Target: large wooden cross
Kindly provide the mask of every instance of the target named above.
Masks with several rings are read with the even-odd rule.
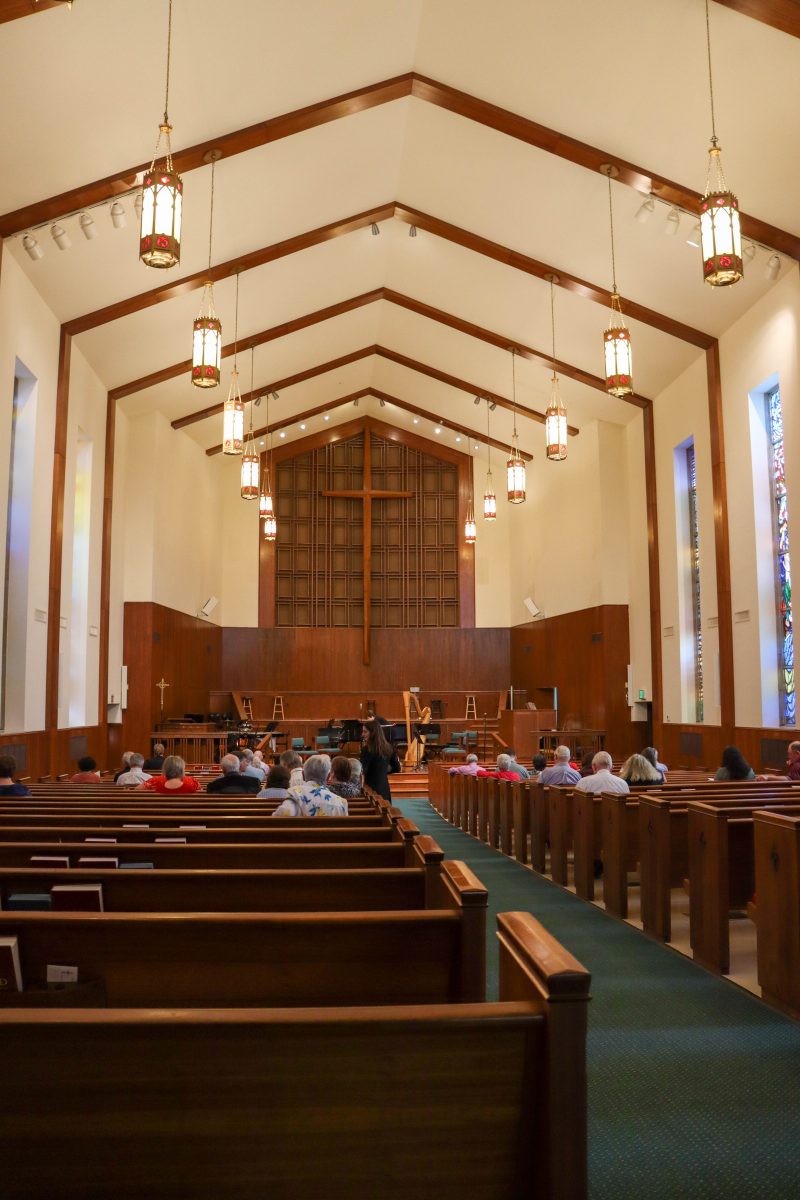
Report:
[[[368,666],[370,662],[371,575],[372,501],[377,499],[408,498],[414,494],[409,491],[394,491],[372,488],[371,451],[371,438],[369,429],[364,429],[363,471],[363,485],[361,490],[323,490],[322,495],[329,497],[351,498],[361,500],[364,505],[363,532],[363,663]]]

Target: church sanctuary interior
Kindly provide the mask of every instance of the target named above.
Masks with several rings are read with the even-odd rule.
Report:
[[[56,0],[0,0],[0,579],[0,1168],[7,1200],[787,1200],[800,1195],[800,777],[790,552],[800,553],[800,2],[796,0]]]

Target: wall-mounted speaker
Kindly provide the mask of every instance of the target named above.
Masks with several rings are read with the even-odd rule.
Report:
[[[523,602],[524,604],[533,619],[540,614],[540,609],[529,595]]]
[[[212,595],[207,600],[200,610],[200,614],[204,616],[209,616],[218,605],[219,601],[216,596]]]

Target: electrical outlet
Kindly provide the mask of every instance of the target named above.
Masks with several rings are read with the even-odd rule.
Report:
[[[74,966],[56,965],[48,964],[46,970],[46,980],[48,984],[57,983],[77,983],[78,979],[78,968]]]

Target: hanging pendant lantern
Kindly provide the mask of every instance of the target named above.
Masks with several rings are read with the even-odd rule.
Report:
[[[259,518],[264,520],[273,515],[273,499],[271,494],[269,478],[269,471],[265,468],[262,474],[262,481],[259,499]]]
[[[244,441],[244,405],[241,397],[238,379],[239,375],[237,363],[238,328],[239,275],[237,271],[236,278],[235,324],[234,341],[234,362],[228,396],[223,407],[223,435],[222,450],[224,454],[234,455],[242,453]]]
[[[250,421],[248,434],[243,449],[241,472],[241,497],[246,500],[259,499],[260,457],[256,448],[253,431],[254,362],[254,348],[251,346],[251,377],[250,400]]]
[[[264,537],[266,542],[275,542],[277,535],[277,523],[274,515],[269,515],[264,522]]]
[[[721,151],[716,133],[711,55],[709,4],[706,0],[706,29],[712,134],[705,191],[700,207],[701,247],[704,280],[712,286],[727,286],[735,283],[743,277],[743,265],[739,208],[737,197],[727,188],[721,162]]]
[[[266,418],[268,442],[268,447],[265,466],[262,475],[262,484],[259,502],[259,516],[264,522],[263,530],[265,540],[269,542],[275,542],[277,534],[277,524],[271,487],[272,432],[269,421],[269,390],[266,395]]]
[[[507,462],[507,498],[509,503],[516,504],[523,503],[526,498],[526,473],[525,464],[519,452],[516,424],[516,391],[515,364],[516,348],[512,348],[512,365],[513,429],[510,451],[510,456]]]
[[[602,164],[601,171],[607,175],[610,230],[612,277],[612,288],[609,323],[604,334],[604,354],[606,389],[609,394],[620,398],[633,393],[632,372],[632,355],[631,336],[623,318],[616,280],[615,251],[611,180],[618,175],[618,169],[613,164]]]
[[[220,381],[222,338],[222,329],[221,322],[216,316],[214,304],[213,282],[210,277],[211,270],[214,199],[215,165],[220,156],[220,150],[211,150],[206,157],[211,163],[211,187],[208,262],[209,277],[205,284],[200,312],[193,325],[193,346],[191,379],[194,386],[205,388],[217,386]]]
[[[464,530],[464,537],[466,545],[473,545],[476,540],[476,524],[474,512],[474,484],[473,461],[468,437],[469,461],[469,494],[467,511]]]
[[[491,448],[490,423],[491,405],[487,398],[487,472],[483,502],[483,518],[492,521],[497,518],[497,503],[494,488],[491,469]]]
[[[140,224],[140,260],[148,266],[158,268],[171,268],[179,263],[180,256],[183,184],[173,167],[171,144],[171,126],[168,115],[169,81],[171,50],[172,0],[169,1],[167,64],[164,113],[150,169],[145,173],[142,186],[142,206]],[[156,162],[162,138],[164,142],[163,166],[157,166]]]
[[[567,416],[565,407],[561,399],[559,382],[556,370],[554,304],[554,285],[557,279],[550,275],[552,354],[553,373],[551,381],[551,395],[550,402],[546,410],[545,428],[546,440],[546,457],[552,461],[561,461],[567,457]]]

